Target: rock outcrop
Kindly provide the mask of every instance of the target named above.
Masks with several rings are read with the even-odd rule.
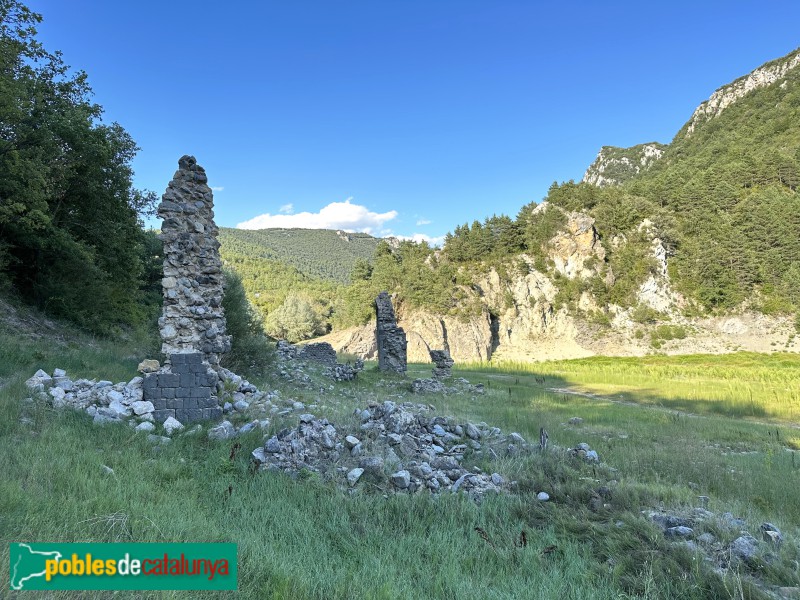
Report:
[[[163,196],[157,215],[163,219],[160,237],[164,245],[163,276],[162,282],[164,303],[159,325],[162,342],[162,352],[167,358],[173,354],[201,352],[204,362],[212,366],[218,366],[220,356],[230,350],[230,336],[226,335],[226,325],[222,305],[224,279],[217,238],[218,229],[214,222],[212,190],[208,186],[206,173],[193,156],[183,156],[179,161],[179,167]]]
[[[407,338],[403,329],[397,325],[391,300],[387,292],[381,292],[375,300],[376,314],[376,326],[375,333],[378,356],[379,369],[383,371],[392,371],[403,375],[407,369]]]
[[[649,169],[651,165],[660,159],[666,146],[656,142],[652,142],[625,148],[610,146],[603,146],[594,161],[587,169],[581,181],[600,187],[620,185],[641,172]]]
[[[715,91],[709,99],[700,104],[693,114],[686,128],[686,137],[690,136],[696,129],[701,124],[720,115],[724,110],[749,93],[757,89],[769,86],[786,76],[789,71],[796,68],[800,65],[800,48],[784,57],[766,64],[756,69],[747,75]]]
[[[618,356],[642,356],[656,349],[667,354],[720,353],[741,349],[768,352],[778,345],[789,351],[800,351],[800,340],[795,336],[791,318],[748,314],[706,319],[689,318],[684,315],[685,299],[673,289],[667,267],[668,249],[655,227],[646,219],[639,224],[637,232],[650,241],[654,267],[637,289],[633,307],[624,308],[613,304],[600,304],[591,287],[601,277],[607,285],[613,283],[615,275],[606,261],[606,253],[591,216],[577,212],[565,212],[566,224],[545,244],[547,272],[540,271],[542,261],[531,255],[519,255],[501,269],[489,268],[484,275],[476,277],[471,287],[464,290],[480,311],[467,315],[440,315],[402,303],[397,306],[397,323],[407,334],[407,357],[410,362],[431,362],[430,348],[446,349],[456,363],[494,360],[527,361],[586,357],[595,355]],[[374,323],[325,336],[335,349],[369,359],[375,358],[377,351]],[[565,281],[578,279],[585,290],[568,304],[558,295]],[[661,343],[652,334],[664,322],[683,330],[686,335]],[[637,305],[657,311],[658,323],[644,323],[634,318]],[[445,390],[433,380],[420,380],[414,389],[425,393]],[[612,248],[627,243],[625,237],[621,235],[607,241]]]

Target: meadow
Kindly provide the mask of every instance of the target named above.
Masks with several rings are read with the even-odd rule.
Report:
[[[797,542],[788,542],[758,572],[761,588],[754,586],[751,572],[733,569],[720,578],[694,552],[665,540],[661,530],[639,513],[647,509],[678,511],[698,505],[698,496],[709,496],[708,508],[717,513],[729,511],[746,520],[752,532],[765,520],[779,525],[788,540],[798,540],[800,463],[790,449],[799,436],[789,421],[781,421],[768,393],[757,394],[757,381],[797,389],[789,356],[686,357],[686,372],[676,359],[569,361],[531,366],[471,366],[454,374],[488,386],[484,395],[426,396],[442,413],[494,425],[536,441],[541,426],[549,431],[551,445],[566,448],[585,441],[599,452],[602,465],[589,465],[557,451],[476,463],[518,480],[518,494],[488,498],[478,505],[461,496],[385,495],[362,489],[350,494],[313,475],[297,478],[251,471],[248,452],[264,442],[256,431],[238,440],[243,448],[231,458],[231,442],[210,442],[204,435],[176,437],[170,445],[155,447],[125,426],[95,427],[84,414],[54,410],[42,401],[25,402],[24,380],[38,368],[64,367],[71,376],[129,380],[143,355],[133,340],[112,343],[73,334],[58,338],[27,338],[0,330],[0,569],[2,594],[8,594],[8,542],[17,541],[225,541],[239,544],[239,598],[763,598],[766,587],[800,585]],[[370,365],[356,382],[331,385],[310,369],[315,384],[302,390],[275,377],[257,383],[264,389],[279,389],[283,397],[316,406],[333,421],[349,419],[353,409],[375,399],[414,400],[404,381],[385,379]],[[767,413],[769,424],[701,408],[663,382],[663,401],[658,402],[658,383],[666,372],[693,381],[709,399],[722,380],[732,407],[751,398],[737,395],[736,379],[742,376]],[[598,391],[626,385],[626,394],[640,405],[550,391],[570,387]],[[151,592],[129,598],[222,598],[225,592]],[[601,511],[590,511],[587,501],[598,484],[612,487],[614,495]],[[668,400],[680,401],[700,417],[664,409]],[[26,593],[18,597],[75,598],[74,593]],[[430,365],[411,365],[409,377],[428,376]],[[274,421],[269,432],[294,423],[291,416]],[[637,382],[650,381],[641,399],[634,394]],[[712,527],[721,541],[738,533]],[[550,503],[535,501],[536,490],[550,493]],[[109,598],[112,593],[86,592],[80,598]],[[584,421],[570,426],[572,416]],[[528,544],[519,543],[524,530]]]

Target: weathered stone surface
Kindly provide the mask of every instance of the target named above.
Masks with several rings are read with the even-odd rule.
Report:
[[[314,343],[306,344],[300,347],[297,353],[297,358],[304,360],[312,360],[328,366],[334,366],[337,361],[336,353],[333,347],[326,341],[321,343]]]
[[[347,479],[348,483],[351,487],[356,485],[358,481],[364,472],[364,468],[355,468],[349,471],[347,475]]]
[[[179,161],[179,167],[163,196],[157,215],[163,219],[160,237],[164,245],[163,278],[162,282],[164,303],[159,325],[162,341],[162,352],[169,357],[187,352],[200,352],[208,365],[218,366],[220,355],[230,351],[230,336],[226,335],[226,326],[222,303],[224,278],[219,254],[218,229],[214,222],[213,197],[205,172],[193,156],[183,156]]]
[[[446,350],[430,350],[429,352],[431,360],[434,364],[432,372],[434,379],[447,379],[451,377],[451,367],[453,366],[454,362],[450,356],[449,351],[445,349]]]
[[[749,564],[754,564],[758,556],[757,540],[748,533],[737,538],[731,543],[730,552],[732,556]]]
[[[410,483],[411,477],[409,471],[405,470],[401,470],[391,475],[391,481],[397,488],[404,489],[408,488]]]
[[[158,360],[152,359],[146,359],[139,363],[137,368],[138,372],[143,373],[143,374],[156,372],[160,369],[160,364]]]
[[[167,435],[171,435],[176,432],[184,429],[184,425],[176,419],[172,417],[168,417],[164,422],[164,428]]]
[[[226,420],[216,427],[209,430],[208,435],[209,439],[216,440],[226,440],[232,438],[237,434],[233,424]]]
[[[678,526],[674,527],[671,527],[665,530],[665,536],[669,538],[687,538],[693,535],[694,532],[692,528],[684,526]]]
[[[783,542],[783,537],[781,531],[774,525],[768,522],[766,522],[760,525],[760,530],[762,534],[762,538],[766,541],[771,543],[776,546],[780,546]]]
[[[376,335],[379,369],[383,371],[392,371],[403,375],[407,370],[407,341],[405,331],[397,325],[391,299],[386,291],[379,294],[375,301],[376,313]]]

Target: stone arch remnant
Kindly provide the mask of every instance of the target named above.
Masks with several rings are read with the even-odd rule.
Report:
[[[143,385],[144,399],[154,403],[154,418],[160,422],[172,417],[183,423],[220,417],[222,413],[216,394],[219,378],[217,374],[221,356],[230,350],[231,338],[226,333],[226,325],[222,302],[224,291],[224,276],[219,252],[218,229],[214,221],[213,194],[208,185],[205,171],[192,156],[185,155],[179,159],[179,168],[168,185],[158,209],[158,216],[163,219],[160,237],[164,246],[163,271],[163,306],[159,324],[163,353],[168,363],[157,372],[146,375]]]
[[[391,300],[387,292],[383,291],[377,297],[375,301],[376,315],[376,337],[379,369],[383,371],[392,371],[403,375],[407,370],[407,339],[404,330],[397,325]]]

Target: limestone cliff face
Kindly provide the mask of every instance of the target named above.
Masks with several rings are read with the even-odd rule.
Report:
[[[687,126],[686,137],[690,136],[700,124],[721,114],[724,110],[749,93],[757,89],[772,85],[784,77],[791,70],[800,65],[800,48],[782,58],[764,65],[731,83],[722,87],[713,93],[709,99],[700,104],[693,114]]]
[[[578,212],[568,212],[558,209],[566,215],[567,221],[565,227],[554,236],[548,243],[547,253],[557,272],[569,278],[581,277],[588,278],[595,274],[597,265],[603,262],[605,258],[605,251],[600,243],[600,237],[594,225],[594,219],[588,215]],[[547,210],[550,206],[545,201],[534,209],[533,214]],[[590,268],[588,264],[594,264],[596,268]]]
[[[629,148],[622,148],[611,146],[602,147],[596,158],[586,171],[581,181],[600,187],[620,185],[634,176],[647,169],[663,155],[665,146],[656,142],[653,142],[634,146]]]
[[[397,314],[397,324],[404,329],[407,339],[407,357],[409,362],[430,362],[429,349],[444,349],[449,351],[452,359],[460,363],[490,360],[492,353],[492,321],[487,309],[478,315],[464,318],[435,315],[425,310],[411,309],[399,304]],[[314,340],[318,342],[327,341],[338,351],[353,354],[367,360],[377,359],[377,346],[375,334],[375,322],[371,321],[365,325],[335,332]]]
[[[636,310],[613,305],[601,306],[590,292],[584,292],[573,310],[557,305],[558,286],[553,274],[566,279],[587,279],[601,274],[610,280],[614,276],[605,262],[605,252],[591,217],[581,213],[566,213],[567,223],[546,245],[550,273],[538,271],[532,256],[519,255],[500,273],[493,267],[477,279],[469,292],[482,308],[480,313],[467,317],[442,316],[400,303],[396,306],[397,322],[407,334],[409,362],[430,362],[429,349],[447,349],[456,363],[496,360],[528,361],[584,357],[596,355],[640,356],[653,351],[650,333],[657,325],[644,325],[634,320]],[[673,290],[667,267],[668,251],[652,224],[645,219],[637,228],[650,239],[652,254],[656,268],[638,289],[636,303],[657,310],[671,325],[684,327],[687,337],[662,343],[658,351],[673,354],[703,352],[719,353],[741,349],[769,352],[772,343],[800,346],[800,341],[789,337],[794,329],[789,319],[755,316],[748,313],[723,318],[689,319],[682,315],[683,298]],[[360,327],[332,333],[317,341],[329,341],[335,349],[355,354],[366,359],[376,359],[375,326],[373,322]],[[609,241],[614,247],[627,242],[623,236]],[[596,315],[603,315],[607,322],[603,326],[597,322]]]

